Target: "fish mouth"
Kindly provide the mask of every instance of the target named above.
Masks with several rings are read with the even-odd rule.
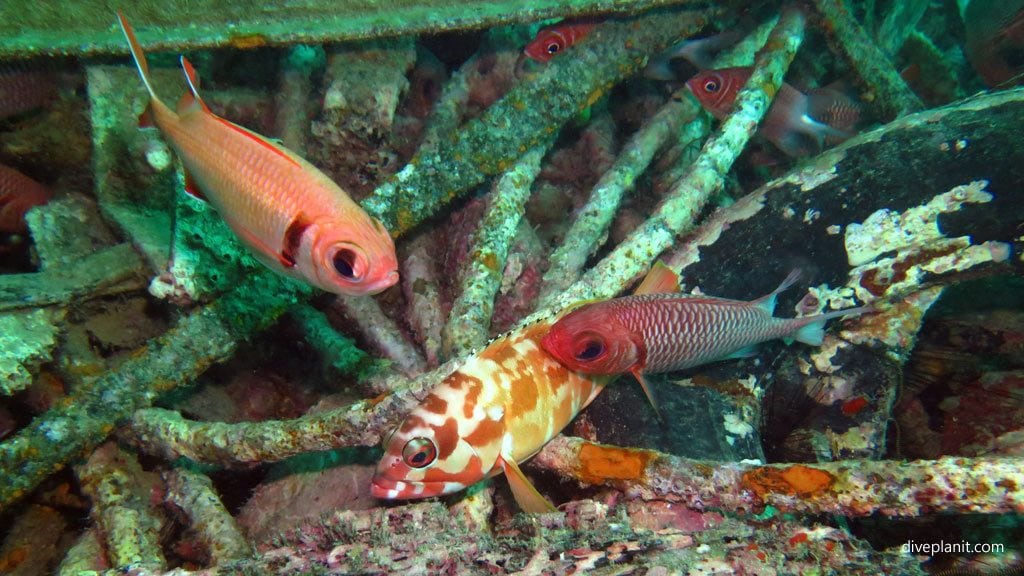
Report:
[[[389,272],[379,280],[370,285],[366,293],[369,295],[376,295],[397,283],[399,279],[399,274],[397,270],[393,270]]]
[[[458,491],[466,487],[458,483],[452,482],[409,482],[393,479],[379,473],[372,478],[370,490],[372,496],[379,499],[391,500],[402,499],[418,499],[444,495]]]

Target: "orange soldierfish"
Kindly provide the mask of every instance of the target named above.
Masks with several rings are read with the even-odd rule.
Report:
[[[801,318],[777,318],[772,315],[777,295],[794,284],[800,275],[795,270],[775,291],[753,301],[741,301],[678,293],[678,277],[673,278],[673,292],[650,293],[606,300],[579,307],[557,321],[542,341],[543,348],[571,370],[592,375],[616,375],[631,371],[651,397],[642,374],[679,370],[722,359],[750,356],[756,344],[777,338],[792,337],[807,344],[821,345],[824,323],[834,317],[863,313],[871,308],[854,308]],[[675,274],[662,265],[665,274]]]
[[[827,143],[837,143],[851,137],[856,125],[861,119],[860,105],[837,89],[826,87],[805,94],[788,84],[783,82],[762,122],[758,133],[764,137],[789,156],[804,156],[821,152]],[[751,67],[734,67],[700,72],[686,83],[703,107],[720,120],[729,114],[738,93],[753,72]]]
[[[259,135],[213,114],[198,95],[196,73],[185,57],[180,58],[190,89],[174,112],[158,98],[150,84],[146,59],[126,18],[118,11],[119,19],[141,77],[150,95],[148,115],[178,154],[187,171],[234,232],[268,267],[280,273],[300,279],[329,292],[351,295],[375,294],[394,284],[398,280],[397,261],[393,239],[381,223],[367,214],[338,186],[311,164],[290,151]]]
[[[589,34],[596,25],[597,21],[584,20],[571,22],[563,22],[550,26],[541,29],[533,40],[524,48],[524,54],[537,62],[546,63],[563,50],[577,43]]]

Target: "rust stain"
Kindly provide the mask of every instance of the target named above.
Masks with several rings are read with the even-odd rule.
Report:
[[[239,49],[251,49],[266,46],[268,42],[266,37],[260,34],[252,34],[248,35],[244,35],[234,36],[230,38],[229,42],[232,47]]]
[[[638,480],[643,477],[647,466],[653,456],[648,452],[591,444],[583,444],[578,455],[580,479],[590,484],[601,484],[611,480]]]
[[[832,475],[821,470],[801,465],[795,465],[784,468],[770,467],[755,468],[744,473],[742,477],[742,483],[744,487],[755,492],[762,500],[768,493],[779,493],[809,497],[814,495],[831,487],[835,480]]]

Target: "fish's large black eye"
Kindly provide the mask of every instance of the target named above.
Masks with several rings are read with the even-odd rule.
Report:
[[[346,249],[340,249],[333,255],[333,264],[335,269],[339,275],[348,280],[358,280],[355,270],[357,256],[354,251]]]
[[[716,93],[720,89],[720,85],[718,81],[713,79],[708,79],[704,84],[704,90],[709,93]]]
[[[553,42],[547,45],[547,53],[551,55],[555,54],[561,50],[561,46],[558,42]]]
[[[423,468],[433,463],[437,455],[437,450],[435,445],[429,438],[421,437],[417,437],[408,441],[403,450],[403,459],[406,465],[412,468]]]
[[[591,339],[584,342],[582,346],[578,348],[575,356],[577,360],[585,361],[592,360],[604,353],[604,346],[602,342],[594,339]]]

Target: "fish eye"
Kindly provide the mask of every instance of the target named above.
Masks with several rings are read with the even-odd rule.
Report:
[[[575,359],[582,361],[587,361],[592,360],[600,356],[604,353],[604,344],[600,340],[594,339],[589,339],[584,341],[582,346],[578,348],[575,354]]]
[[[560,51],[561,46],[558,42],[553,42],[548,44],[546,50],[548,54],[553,55]]]
[[[359,280],[361,276],[357,271],[357,265],[358,255],[352,250],[341,248],[334,255],[332,261],[335,269],[339,275],[348,280]]]
[[[711,93],[715,93],[719,90],[720,86],[718,81],[714,79],[708,79],[704,84],[704,91]]]
[[[433,463],[437,455],[437,450],[435,445],[429,438],[421,437],[417,437],[408,441],[403,450],[403,459],[406,465],[412,468],[423,468]]]

